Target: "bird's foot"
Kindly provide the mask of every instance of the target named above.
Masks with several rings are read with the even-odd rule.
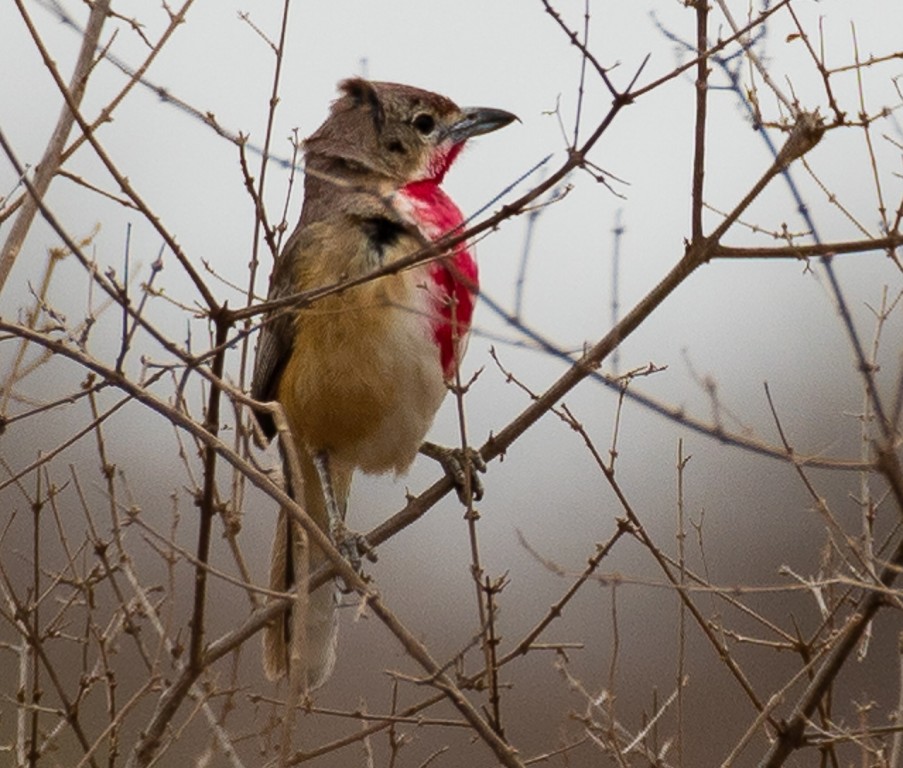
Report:
[[[370,580],[362,571],[363,558],[372,563],[377,562],[378,558],[374,549],[364,534],[350,531],[342,524],[333,531],[332,535],[335,546],[355,571],[359,575],[366,581]],[[346,594],[355,591],[343,582],[340,587],[341,591]]]
[[[465,448],[452,448],[441,446],[425,441],[419,449],[422,454],[435,460],[441,464],[446,474],[453,482],[461,504],[468,504],[467,491],[467,478],[469,469],[471,500],[478,501],[483,497],[484,489],[478,473],[485,473],[487,466],[479,450],[469,446]]]
[[[319,476],[327,513],[328,529],[330,540],[352,567],[357,574],[364,578],[362,570],[362,555],[370,562],[376,562],[377,558],[373,548],[363,534],[349,531],[344,522],[345,514],[345,499],[340,506],[335,493],[330,468],[329,455],[325,450],[312,454],[312,459]],[[346,593],[353,591],[347,583],[340,588]]]

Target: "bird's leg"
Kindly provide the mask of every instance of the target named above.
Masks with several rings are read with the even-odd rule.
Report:
[[[327,514],[328,528],[327,532],[333,542],[338,541],[344,524],[344,517],[339,508],[335,493],[330,470],[328,452],[320,451],[313,454],[313,462],[318,474]]]
[[[440,463],[446,474],[453,482],[460,501],[464,504],[468,503],[466,496],[466,482],[468,467],[470,468],[470,485],[473,500],[478,501],[483,497],[484,488],[477,472],[485,473],[487,466],[479,450],[473,447],[461,448],[451,448],[442,446],[429,442],[424,442],[419,449],[420,453],[433,459]]]
[[[323,495],[327,514],[328,535],[337,548],[357,572],[361,574],[361,555],[365,556],[371,563],[378,559],[370,544],[362,534],[350,532],[344,523],[346,499],[342,500],[341,509],[336,496],[329,464],[329,454],[325,451],[319,451],[312,454],[312,460],[318,474]]]

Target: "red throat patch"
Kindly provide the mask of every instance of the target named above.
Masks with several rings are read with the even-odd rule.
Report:
[[[429,275],[433,279],[436,315],[433,320],[433,336],[438,348],[442,369],[446,379],[455,376],[462,346],[470,328],[478,285],[478,268],[472,254],[462,243],[447,258],[431,263]],[[441,178],[409,183],[402,191],[412,204],[414,218],[421,231],[435,241],[461,227],[464,221],[461,211],[439,185]],[[444,158],[443,175],[460,147],[454,146],[450,157]]]
[[[464,146],[464,141],[458,143],[449,145],[444,148],[438,148],[430,159],[427,170],[430,180],[437,185],[442,183],[445,175],[452,164],[460,153]]]

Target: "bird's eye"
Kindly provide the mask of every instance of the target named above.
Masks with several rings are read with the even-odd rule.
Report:
[[[430,115],[426,113],[420,113],[413,119],[413,124],[417,131],[424,135],[430,134],[435,129],[435,119]]]

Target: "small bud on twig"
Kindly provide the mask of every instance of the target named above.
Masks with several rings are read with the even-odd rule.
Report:
[[[787,140],[776,157],[776,162],[782,169],[788,166],[793,162],[806,154],[818,144],[825,131],[824,122],[817,112],[801,112]]]

